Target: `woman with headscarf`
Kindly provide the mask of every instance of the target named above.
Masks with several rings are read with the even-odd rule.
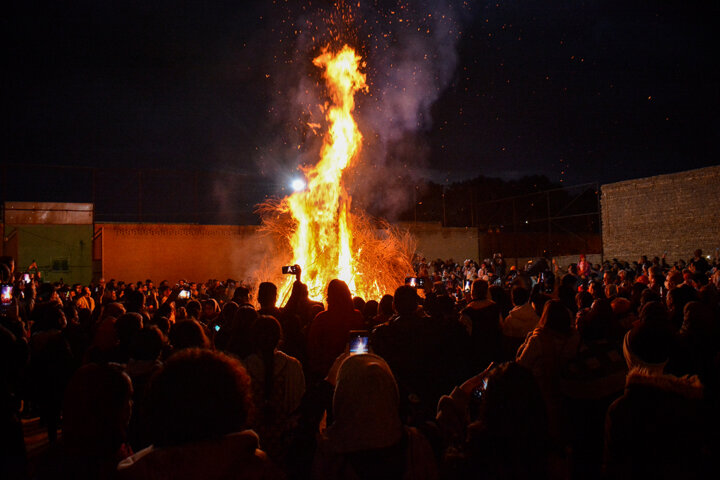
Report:
[[[416,429],[403,426],[399,414],[399,399],[398,388],[390,368],[381,357],[371,354],[360,354],[347,357],[341,364],[335,378],[330,374],[327,380],[336,382],[333,400],[334,422],[324,431],[318,443],[312,470],[313,479],[374,479],[378,478],[427,479],[437,478],[437,469],[429,443]]]

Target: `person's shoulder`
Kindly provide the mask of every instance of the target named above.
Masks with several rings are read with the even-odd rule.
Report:
[[[278,360],[288,365],[302,369],[302,365],[300,361],[296,358],[285,353],[279,350],[276,350],[275,355],[276,360]]]
[[[383,323],[377,325],[371,330],[371,335],[375,337],[381,337],[389,334],[392,330],[391,323],[391,319]]]
[[[327,310],[324,310],[316,314],[314,318],[313,317],[312,323],[316,323],[320,322],[321,323],[327,321],[330,317],[331,313]]]

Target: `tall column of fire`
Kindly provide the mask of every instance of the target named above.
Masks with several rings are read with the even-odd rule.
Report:
[[[323,75],[332,103],[326,106],[326,117],[329,127],[321,149],[321,158],[317,165],[305,171],[308,186],[305,191],[297,192],[286,199],[286,206],[296,223],[296,227],[289,239],[293,254],[293,262],[302,266],[304,272],[303,277],[312,298],[322,298],[324,289],[332,278],[339,278],[345,281],[353,292],[370,293],[369,286],[362,285],[354,264],[353,240],[350,210],[350,199],[343,185],[342,178],[343,173],[360,151],[362,136],[352,115],[355,104],[355,92],[367,89],[365,74],[359,71],[361,59],[350,46],[345,45],[339,52],[333,53],[328,49],[313,60],[313,64],[324,69]],[[280,298],[286,297],[291,284],[289,281],[282,290]]]

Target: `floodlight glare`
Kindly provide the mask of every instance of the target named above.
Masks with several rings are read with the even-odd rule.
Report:
[[[292,187],[293,191],[298,192],[304,190],[306,187],[306,183],[303,179],[299,178],[297,178],[291,181],[291,189]]]

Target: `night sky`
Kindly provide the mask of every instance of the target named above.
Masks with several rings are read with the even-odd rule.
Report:
[[[325,100],[319,73],[310,61],[326,44],[336,48],[346,41],[362,53],[371,92],[358,98],[357,119],[366,141],[352,177],[368,188],[387,191],[408,175],[441,183],[483,175],[509,179],[536,173],[567,184],[614,181],[718,164],[718,71],[711,24],[718,17],[719,3],[670,0],[655,2],[614,1],[370,2],[337,5],[328,1],[183,2],[179,1],[127,1],[18,2],[3,14],[4,162],[93,166],[201,168],[256,173],[284,182],[299,165],[316,162],[321,137],[306,125],[323,121],[318,105]]]

